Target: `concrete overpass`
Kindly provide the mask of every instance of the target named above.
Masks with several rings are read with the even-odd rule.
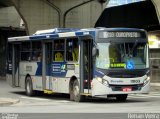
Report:
[[[23,20],[28,34],[31,34],[40,29],[46,29],[56,27],[81,27],[79,28],[87,27],[93,27],[101,13],[105,7],[109,0],[0,0],[0,7],[4,7],[13,6],[15,7],[20,16]],[[152,0],[153,3],[155,7],[159,21],[160,21],[160,0]]]
[[[0,3],[1,7],[14,6],[19,14],[23,20],[28,34],[33,34],[36,30],[41,29],[46,29],[56,27],[93,27],[100,14],[105,7],[106,4],[103,4],[103,0],[4,0],[0,0]]]

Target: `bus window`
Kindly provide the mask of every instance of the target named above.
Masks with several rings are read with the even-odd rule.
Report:
[[[21,47],[21,61],[30,61],[31,59],[31,42],[22,42]]]
[[[78,61],[79,50],[78,43],[78,42],[74,42],[73,45],[73,49],[72,53],[73,61]]]
[[[35,61],[41,61],[42,59],[42,45],[41,41],[33,41],[32,44],[32,59],[30,60]]]
[[[42,61],[42,53],[40,52],[37,56],[37,61]]]
[[[60,40],[55,40],[54,43],[54,50],[64,50],[64,39],[58,39]]]
[[[69,61],[78,61],[79,51],[78,42],[78,38],[74,38],[70,39],[67,39],[67,41],[66,46],[67,44],[66,49],[67,47],[66,52],[66,60]]]
[[[64,56],[63,52],[58,51],[56,52],[55,53],[55,58],[54,56],[55,60],[56,61],[64,61],[64,57],[62,56]]]
[[[57,39],[59,40],[55,40],[54,43],[53,57],[53,60],[56,61],[60,61],[60,62],[65,60],[64,53],[65,43],[65,39]]]
[[[115,44],[110,44],[109,48],[109,52],[110,62],[112,63],[116,62],[120,62],[120,56],[119,58],[120,54],[119,49],[117,45]]]

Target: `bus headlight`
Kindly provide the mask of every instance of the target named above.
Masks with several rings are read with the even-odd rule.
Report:
[[[98,77],[96,77],[97,80],[101,83],[102,83],[102,78]]]
[[[109,85],[108,81],[102,78],[98,77],[96,79],[101,83],[104,85],[108,86]]]
[[[107,80],[103,79],[102,82],[105,86],[109,86],[109,82]]]
[[[144,87],[150,80],[150,76],[146,76],[148,77],[144,80],[143,85]]]

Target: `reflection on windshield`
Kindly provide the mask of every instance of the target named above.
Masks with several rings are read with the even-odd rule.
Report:
[[[96,66],[97,68],[106,69],[120,68],[125,69],[142,69],[146,68],[147,47],[147,43],[140,43],[134,42],[136,43],[98,43],[97,45],[99,50],[99,54],[96,59]]]

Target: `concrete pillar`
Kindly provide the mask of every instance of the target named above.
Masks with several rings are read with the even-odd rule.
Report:
[[[160,0],[152,0],[153,3],[155,7],[159,21],[160,23]]]
[[[62,27],[64,26],[63,23],[64,15],[67,10],[77,5],[90,0],[12,0],[16,8],[23,20],[25,24],[28,34],[32,34],[41,29],[48,29],[58,27]],[[102,5],[97,1],[99,0],[95,0],[93,1],[78,7],[70,11],[66,16],[66,20],[65,25],[67,27],[82,28],[93,27],[95,23],[102,11],[106,4]]]

